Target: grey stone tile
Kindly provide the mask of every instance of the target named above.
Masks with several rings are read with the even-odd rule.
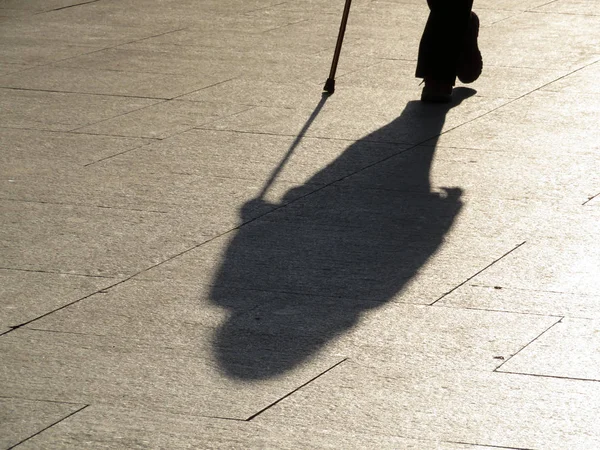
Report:
[[[467,284],[450,293],[441,300],[436,305],[460,308],[467,308],[515,312],[534,314],[600,319],[600,296],[567,293],[519,288],[507,288],[500,286],[488,286],[472,284]]]
[[[39,68],[35,68],[10,75],[0,76],[0,86],[5,87],[62,92],[127,96],[169,99],[221,82],[225,79],[218,76],[202,75],[198,77],[194,75],[173,75],[109,70],[85,69],[62,67],[45,66]]]
[[[593,152],[598,149],[600,140],[598,135],[596,102],[598,94],[569,94],[537,91],[502,107],[483,117],[443,134],[438,141],[438,145],[447,146],[509,151],[540,157],[552,157],[557,154],[570,154],[584,152]]]
[[[27,439],[39,432],[73,413],[83,406],[65,403],[31,400],[20,398],[3,397],[0,397],[0,446],[3,448],[12,448]]]
[[[10,362],[1,375],[4,394],[12,396],[27,395],[53,400],[131,408],[138,408],[182,414],[244,420],[306,383],[340,361],[340,357],[333,355],[319,355],[298,366],[295,371],[274,378],[238,379],[225,376],[215,361],[214,351],[206,337],[212,331],[205,327],[195,327],[194,332],[177,341],[166,342],[159,337],[147,339],[130,336],[126,338],[85,334],[39,331],[21,329],[4,336],[0,343],[5,360]],[[269,365],[269,350],[262,355],[264,369]]]
[[[477,95],[488,97],[517,98],[534,90],[564,75],[564,71],[516,68],[508,67],[485,66],[482,75],[476,82],[468,86],[477,90]],[[352,89],[352,86],[371,87],[388,91],[409,90],[413,92],[421,87],[407,81],[414,77],[416,63],[412,61],[394,60],[385,60],[380,63],[364,69],[359,70],[337,78],[337,83],[341,85],[348,85],[347,89]]]
[[[322,34],[322,28],[315,26],[316,31],[321,29],[321,33],[309,33],[314,30],[310,28],[311,20],[290,24],[283,28],[277,28],[259,33],[238,29],[230,31],[222,30],[218,33],[213,30],[196,28],[179,30],[146,39],[141,44],[145,46],[159,46],[163,45],[176,47],[206,48],[226,50],[236,49],[236,51],[253,53],[260,52],[288,52],[297,55],[313,55],[323,50],[334,48],[337,36],[333,33]]]
[[[15,9],[20,9],[38,11],[50,11],[55,9],[64,8],[75,5],[83,4],[94,0],[33,0],[25,2],[18,0],[3,0],[0,4],[0,8]]]
[[[32,272],[0,269],[0,302],[3,312],[0,322],[0,333],[12,327],[19,325],[93,293],[104,287],[114,284],[117,280],[104,278],[73,276],[55,273]]]
[[[600,83],[598,82],[600,79],[600,62],[596,62],[580,70],[574,72],[563,78],[561,78],[543,88],[544,91],[549,91],[567,93],[574,95],[578,95],[584,93],[600,94]]]
[[[422,371],[417,368],[399,367],[397,377],[379,375],[376,370],[347,361],[257,417],[255,421],[259,424],[315,427],[325,423],[330,429],[363,433],[392,433],[404,436],[514,448],[557,448],[584,449],[597,447],[600,442],[594,411],[599,407],[600,388],[594,383],[484,372]]]
[[[0,146],[3,150],[3,163],[0,169],[2,176],[12,180],[25,176],[51,171],[71,169],[84,166],[148,144],[151,141],[140,139],[97,136],[17,129],[0,128]]]
[[[155,104],[156,100],[77,94],[58,93],[4,89],[0,89],[0,120],[5,128],[23,128],[54,131],[69,131]]]
[[[474,96],[464,100],[458,107],[455,103],[447,107],[440,107],[415,101],[419,94],[415,80],[415,91],[388,91],[366,88],[345,88],[341,83],[336,94],[329,98],[307,132],[307,136],[395,143],[419,143],[465,122],[470,121],[505,103],[507,99],[486,98]],[[217,121],[203,128],[259,133],[297,135],[312,112],[304,108],[291,109],[259,107],[226,119]],[[472,95],[475,91],[463,90],[464,96]],[[374,99],[370,102],[365,102],[365,98]]]
[[[13,37],[1,36],[0,59],[5,63],[11,64],[40,65],[46,64],[65,59],[87,54],[101,49],[102,45],[89,45],[73,44],[66,42],[57,42],[47,41],[39,38]]]
[[[600,356],[598,349],[600,342],[600,322],[596,320],[571,319],[567,318],[556,325],[500,367],[500,371],[505,372],[595,381],[600,381]]]
[[[21,64],[15,64],[0,62],[0,76],[7,75],[13,73],[22,71],[29,68],[30,67],[29,65]]]
[[[140,41],[61,62],[60,66],[105,70],[118,70],[168,74],[218,76],[224,80],[242,76],[246,78],[283,82],[310,81],[323,83],[327,77],[331,63],[332,52],[306,55],[283,51],[255,49],[251,52],[233,47],[226,49],[175,45],[171,44],[154,44],[143,40]],[[337,73],[342,74],[371,65],[376,61],[362,56],[341,58]]]
[[[559,1],[547,3],[535,9],[538,11],[546,12],[568,14],[591,15],[600,16],[600,7],[597,2],[589,0],[559,0]]]
[[[33,11],[27,10],[0,8],[0,22],[7,23],[12,22],[18,18],[25,17],[35,13]]]
[[[211,449],[260,448],[296,449],[301,448],[324,449],[360,449],[369,448],[419,450],[479,450],[492,449],[488,447],[404,438],[390,434],[363,434],[356,432],[340,432],[328,429],[324,424],[314,428],[308,428],[283,425],[272,426],[247,422],[230,421],[133,409],[120,409],[108,406],[98,406],[94,405],[85,409],[69,420],[55,426],[21,445],[25,449],[45,448],[50,449],[77,447],[85,442],[97,449],[111,449],[122,446],[126,443],[128,447],[160,448],[189,447]]]
[[[600,292],[597,281],[600,277],[600,253],[592,241],[575,239],[568,237],[556,237],[533,239],[490,268],[478,275],[472,280],[474,284],[489,286],[497,286],[515,289],[522,289],[598,296]]]
[[[171,135],[183,132],[195,127],[209,124],[221,118],[225,118],[246,110],[250,108],[242,105],[221,105],[220,103],[190,102],[179,100],[173,100],[154,105],[95,124],[78,129],[77,132],[95,134],[155,138],[163,139]]]
[[[432,186],[438,190],[445,186],[459,186],[467,197],[492,198],[543,200],[560,201],[580,205],[596,192],[600,183],[595,171],[590,171],[591,167],[600,167],[600,158],[593,154],[583,154],[575,158],[567,154],[557,154],[552,159],[530,155],[521,155],[505,152],[443,147],[417,147],[360,172],[344,180],[344,185],[404,191],[411,191],[427,189]],[[429,186],[423,186],[417,168],[433,158],[429,174]]]
[[[194,101],[217,102],[227,104],[270,107],[293,108],[303,107],[308,108],[315,107],[322,98],[322,86],[318,85],[313,82],[278,82],[240,77],[195,91],[180,97],[181,100]]]
[[[544,14],[537,12],[525,12],[497,23],[480,34],[480,45],[484,54],[486,65],[548,69],[556,69],[561,70],[580,67],[591,60],[591,55],[597,55],[597,44],[588,37],[600,24],[600,17],[590,16],[559,14]],[[540,5],[548,2],[536,2]],[[509,42],[518,43],[510,46]]]
[[[306,138],[298,139],[294,137],[209,130],[191,130],[136,151],[123,154],[105,161],[97,165],[98,169],[122,173],[126,170],[157,174],[161,171],[173,175],[185,175],[203,177],[236,178],[243,180],[256,180],[255,185],[267,183],[275,169],[287,158],[276,178],[277,182],[299,184],[304,183],[313,188],[331,183],[404,150],[406,146],[366,142],[351,143],[345,140]],[[331,168],[325,173],[319,171],[327,166]],[[313,178],[318,173],[322,174]],[[258,188],[255,194],[259,194]]]
[[[477,4],[477,8],[482,8],[504,10],[522,11],[526,11],[538,7],[548,2],[545,0],[526,0],[522,1],[518,0],[479,0]]]
[[[234,342],[233,329],[250,329],[257,335],[272,334],[272,339],[282,342],[279,346],[282,356],[288,354],[304,354],[308,342],[346,357],[360,365],[371,368],[381,375],[397,376],[409,367],[435,371],[464,369],[481,370],[493,370],[556,322],[558,318],[484,311],[463,310],[402,304],[375,305],[364,301],[339,298],[304,297],[280,294],[270,302],[263,302],[249,314],[234,314],[222,326],[218,336],[220,341]],[[225,294],[233,306],[236,292]],[[231,366],[231,362],[224,359],[224,366]],[[246,347],[241,341],[237,347]]]
[[[349,357],[381,372],[397,373],[398,364],[439,369],[444,368],[495,369],[503,359],[507,359],[557,321],[554,317],[452,309],[393,304],[382,306],[364,299],[336,298],[263,291],[212,286],[199,276],[197,280],[178,279],[155,281],[133,280],[92,297],[30,324],[31,328],[82,334],[174,342],[184,346],[199,340],[211,344],[215,362],[226,376],[242,379],[276,378],[284,374],[290,374],[320,355],[337,355]]]
[[[163,213],[136,211],[111,208],[48,204],[30,202],[2,201],[0,205],[2,209],[0,233],[0,242],[3,248],[3,266],[15,269],[44,271],[97,276],[119,277],[145,269],[208,239],[207,234],[188,224],[186,220]]]
[[[431,303],[478,272],[518,244],[516,225],[511,222],[489,220],[490,228],[477,227],[482,216],[475,214],[464,220],[459,214],[462,204],[456,192],[452,191],[446,196],[436,193],[418,194],[330,187],[290,204],[243,227],[223,239],[216,240],[142,275],[146,279],[176,278],[195,279],[215,274],[210,284],[267,291],[368,300],[375,305],[393,301],[397,302],[426,304]]]
[[[77,216],[83,210],[81,220],[90,220],[88,226],[94,228],[96,222],[95,215],[109,209],[124,221],[128,212],[146,217],[148,221],[166,220],[163,232],[171,234],[170,241],[180,239],[189,244],[203,242],[204,238],[212,237],[226,232],[273,209],[285,195],[285,204],[319,188],[319,184],[296,186],[295,182],[275,181],[264,197],[269,202],[252,202],[263,188],[267,175],[258,179],[243,176],[241,166],[239,174],[218,174],[227,169],[215,162],[202,168],[196,165],[195,170],[177,172],[177,165],[170,171],[162,172],[158,165],[135,162],[128,166],[129,159],[118,163],[111,163],[106,166],[92,166],[78,170],[64,170],[53,168],[28,174],[10,174],[10,178],[0,184],[0,197],[15,202],[26,202],[36,206],[27,206],[34,208],[56,208],[60,217],[69,212]],[[24,218],[16,215],[15,226]],[[35,230],[35,224],[30,224],[29,229]]]
[[[7,37],[16,37],[20,36],[28,40],[41,41],[40,36],[55,44],[65,43],[97,46],[101,48],[110,47],[153,36],[180,28],[177,20],[173,20],[165,11],[159,12],[149,4],[144,8],[137,9],[135,14],[131,14],[136,2],[108,2],[96,1],[75,7],[31,15],[12,22],[0,32],[0,36]],[[158,19],[151,23],[145,22],[147,18]]]

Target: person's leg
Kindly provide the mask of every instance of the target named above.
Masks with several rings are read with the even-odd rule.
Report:
[[[464,45],[464,40],[469,24],[473,0],[428,0],[430,14],[420,42],[418,60],[416,71],[416,77],[424,79],[430,90],[439,91],[443,94],[440,100],[444,101],[450,94],[455,83],[459,61]]]

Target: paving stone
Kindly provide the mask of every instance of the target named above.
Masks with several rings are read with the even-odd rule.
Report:
[[[589,56],[597,53],[595,41],[589,39],[590,33],[600,25],[600,17],[579,15],[542,13],[537,12],[524,12],[497,23],[480,34],[480,47],[485,51],[485,65],[551,69],[576,69],[597,58]],[[548,2],[535,2],[540,5]]]
[[[5,89],[0,89],[0,120],[4,127],[33,129],[53,131],[69,131],[155,104],[156,100],[77,94],[58,93]]]
[[[183,348],[200,339],[211,343],[214,357],[221,371],[233,378],[250,380],[275,378],[288,373],[322,355],[342,355],[384,372],[396,373],[398,367],[415,366],[436,368],[468,368],[492,370],[556,322],[555,317],[476,311],[465,311],[409,305],[392,304],[385,306],[364,299],[336,298],[211,286],[200,278],[196,280],[131,281],[86,299],[29,325],[35,329],[112,337],[125,339],[134,336],[138,339],[177,343]]]
[[[565,71],[557,71],[506,67],[486,66],[481,76],[476,82],[468,86],[477,90],[477,95],[487,97],[517,98],[551,82],[563,75]],[[341,85],[349,85],[346,89],[354,89],[350,86],[371,87],[390,91],[405,90],[415,91],[415,84],[405,83],[414,76],[416,63],[412,61],[394,60],[385,60],[380,63],[342,76],[337,78],[337,83]]]
[[[505,103],[506,99],[493,99],[474,96],[465,100],[459,105],[440,106],[424,104],[413,100],[418,96],[417,92],[400,91],[396,92],[384,92],[380,90],[352,88],[342,95],[337,94],[328,99],[324,107],[312,124],[306,135],[313,137],[322,137],[379,142],[408,143],[418,143],[475,118]],[[246,132],[291,135],[297,135],[310,112],[304,109],[292,109],[259,107],[227,119],[217,121],[203,128]],[[465,97],[473,95],[475,91],[465,89],[456,95],[459,103],[459,94]],[[365,103],[364,98],[372,98],[373,102]]]
[[[219,102],[225,104],[289,108],[315,108],[323,99],[321,86],[312,81],[276,82],[240,77],[202,89],[180,97],[181,100],[194,101]]]
[[[244,177],[242,166],[238,177],[217,162],[212,166],[207,162],[204,167],[195,166],[195,171],[185,168],[180,171],[174,166],[172,172],[163,173],[159,167],[138,162],[133,157],[132,164],[129,160],[89,166],[81,169],[54,169],[34,172],[28,175],[10,174],[11,178],[0,183],[0,197],[16,202],[26,202],[32,209],[34,204],[48,205],[38,207],[48,209],[57,208],[49,223],[55,220],[82,220],[86,217],[92,220],[91,229],[99,225],[92,218],[109,209],[128,223],[127,215],[129,211],[139,219],[130,218],[135,223],[143,217],[150,221],[167,221],[160,228],[170,236],[168,240],[174,243],[180,238],[187,243],[197,243],[226,232],[275,208],[285,195],[284,204],[318,189],[322,186],[316,183],[298,186],[295,182],[275,181],[265,195],[266,202],[252,202],[262,190],[268,176],[267,172],[259,178]],[[15,239],[21,234],[14,227]]]
[[[496,264],[474,278],[473,283],[480,285],[505,287],[515,289],[523,289],[598,296],[600,292],[597,281],[600,277],[600,255],[595,247],[590,242],[575,240],[567,238],[556,237],[530,241]]]
[[[19,325],[93,293],[118,281],[104,278],[73,276],[63,274],[19,271],[6,269],[0,269],[0,301],[3,313],[0,322],[0,333],[7,331],[12,327]]]
[[[2,262],[4,266],[14,269],[44,271],[84,275],[119,277],[145,269],[208,239],[207,235],[198,230],[190,230],[184,220],[162,213],[157,213],[108,208],[21,202],[2,201],[2,223],[0,229],[0,241],[3,249]]]
[[[587,93],[600,94],[599,79],[600,81],[600,61],[598,61],[585,67],[580,70],[576,71],[565,77],[559,79],[543,88],[544,91],[548,91],[577,94],[578,93]]]
[[[597,447],[600,439],[594,411],[599,407],[600,389],[595,383],[577,383],[572,381],[517,375],[471,371],[467,372],[430,372],[398,368],[398,376],[379,375],[376,370],[347,361],[263,413],[254,420],[258,423],[268,425],[280,424],[318,428],[322,423],[339,432],[388,433],[422,439],[432,438],[441,440],[513,448],[558,448],[585,449]]]
[[[490,220],[490,229],[474,228],[475,221],[468,220],[456,225],[458,231],[449,232],[461,208],[460,199],[452,191],[445,197],[438,193],[419,194],[372,190],[327,188],[254,221],[224,239],[215,240],[142,276],[150,279],[207,277],[215,272],[212,284],[270,291],[369,300],[377,304],[392,301],[425,304],[431,303],[481,270],[519,243],[515,228],[509,230],[501,221]],[[254,199],[248,206],[263,202]]]
[[[116,156],[97,165],[106,171],[120,173],[125,170],[156,174],[162,171],[172,176],[183,175],[202,177],[235,178],[242,180],[254,180],[265,185],[275,170],[283,162],[285,163],[276,177],[276,183],[300,185],[304,182],[306,188],[315,188],[334,182],[403,150],[406,146],[366,142],[349,143],[345,140],[290,137],[208,130],[191,130],[137,151]],[[328,166],[327,172],[320,170]],[[254,195],[259,194],[258,188]]]
[[[154,138],[163,139],[171,135],[183,132],[192,128],[208,124],[218,119],[234,115],[249,109],[249,107],[195,102],[190,102],[174,100],[155,105],[110,119],[96,124],[81,128],[77,131],[83,133]]]
[[[524,198],[533,200],[538,199],[562,200],[579,206],[594,195],[600,185],[600,179],[596,178],[595,171],[590,172],[590,167],[600,166],[600,159],[594,154],[584,154],[575,158],[570,155],[558,154],[551,159],[529,155],[517,155],[506,152],[440,147],[435,148],[422,146],[412,149],[358,173],[344,180],[344,185],[404,191],[427,190],[431,187],[439,189],[445,186],[460,186],[464,196],[489,199],[500,197],[508,199]],[[422,181],[425,176],[417,168],[430,164],[429,179],[430,186]]]
[[[83,4],[95,0],[29,0],[25,2],[18,0],[3,0],[0,4],[0,8],[15,9],[21,9],[37,11],[48,11],[56,9],[69,7],[71,6]]]
[[[600,381],[600,354],[598,350],[600,343],[600,322],[596,320],[587,320],[566,318],[552,328],[529,345],[499,368],[500,371],[505,372],[595,381]]]
[[[34,400],[22,398],[13,398],[2,396],[0,399],[0,447],[5,448],[13,448],[37,433],[41,431],[73,413],[83,406],[65,403]]]
[[[30,66],[22,64],[15,64],[0,62],[0,76],[22,71],[29,68]]]
[[[215,361],[214,351],[209,341],[210,328],[197,327],[191,341],[178,342],[174,341],[166,342],[159,337],[146,339],[129,336],[125,338],[87,334],[37,331],[21,329],[4,336],[0,341],[3,359],[9,363],[1,375],[4,395],[37,397],[46,399],[88,404],[147,409],[174,413],[245,420],[336,364],[343,358],[333,355],[319,355],[297,367],[295,371],[273,378],[258,377],[251,381],[226,377]],[[264,368],[268,367],[273,349],[262,354]],[[230,351],[240,352],[237,348]]]
[[[463,308],[517,312],[531,314],[578,317],[583,318],[600,318],[600,296],[556,292],[544,290],[536,290],[524,288],[507,288],[500,286],[492,286],[478,285],[469,283],[455,290],[439,301],[436,305]]]
[[[169,44],[153,44],[144,40],[137,42],[67,60],[60,63],[61,67],[70,67],[105,70],[118,70],[179,75],[200,74],[213,77],[218,76],[225,80],[242,76],[246,78],[268,80],[273,82],[308,81],[325,83],[331,63],[331,52],[308,55],[299,55],[289,52],[263,50],[257,49],[249,52],[233,47],[227,50],[218,48],[185,46]],[[340,75],[375,63],[373,58],[359,57],[348,57],[340,60],[338,71]]]
[[[522,0],[524,1],[516,0],[479,0],[477,4],[477,8],[486,8],[502,10],[511,10],[520,12],[525,11],[538,7],[547,3],[547,1],[543,0]]]
[[[72,44],[65,42],[56,42],[48,41],[38,38],[8,37],[2,37],[3,46],[0,46],[0,59],[5,63],[12,64],[35,65],[42,65],[93,52],[101,49],[102,45],[84,45]]]
[[[222,30],[218,33],[213,30],[196,28],[179,30],[146,39],[142,44],[146,46],[161,45],[197,48],[209,48],[227,50],[234,48],[238,51],[251,53],[262,52],[281,52],[292,53],[296,56],[303,55],[311,55],[327,49],[334,49],[336,42],[336,33],[323,33],[323,29],[313,20],[301,21],[287,25],[283,28],[277,28],[259,33],[239,29],[230,31]]]
[[[3,163],[0,169],[1,176],[13,180],[23,176],[58,170],[67,171],[74,168],[79,168],[146,145],[152,141],[141,139],[82,135],[32,130],[0,128],[0,146],[3,150]]]
[[[468,123],[446,133],[440,137],[437,144],[443,146],[461,147],[519,152],[524,155],[534,155],[538,157],[553,157],[556,153],[572,154],[594,152],[599,148],[599,141],[595,102],[599,97],[595,94],[572,94],[537,91],[502,107],[479,119]]]
[[[53,449],[81,446],[83,442],[98,449],[111,449],[122,446],[152,448],[177,447],[190,447],[210,449],[263,448],[294,449],[308,447],[314,449],[336,449],[342,447],[347,449],[374,448],[401,448],[409,450],[483,450],[492,448],[465,444],[411,439],[385,434],[365,434],[333,431],[324,426],[317,429],[279,425],[274,427],[254,423],[204,418],[187,415],[175,415],[161,412],[120,409],[108,406],[99,406],[93,405],[21,445],[25,450],[38,448]]]
[[[570,14],[589,15],[600,16],[600,8],[597,3],[589,0],[559,0],[559,1],[543,4],[535,10],[539,11],[555,13]]]
[[[16,74],[4,76],[0,76],[0,86],[5,87],[73,93],[115,95],[166,99],[170,99],[223,81],[223,77],[205,75],[197,76],[173,75],[107,70],[91,70],[85,69],[44,66],[44,67],[21,71]]]

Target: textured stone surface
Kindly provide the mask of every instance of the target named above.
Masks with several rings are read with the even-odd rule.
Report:
[[[2,315],[0,323],[0,333],[7,331],[9,327],[13,327],[48,313],[69,303],[76,301],[118,281],[107,278],[72,276],[63,274],[21,271],[4,269],[0,269],[0,303],[2,307]]]
[[[491,447],[445,442],[410,439],[385,433],[377,434],[362,434],[358,432],[340,432],[323,427],[317,430],[307,428],[282,425],[272,426],[240,421],[228,421],[192,416],[113,408],[104,406],[95,406],[86,409],[75,416],[26,442],[20,446],[25,449],[34,449],[38,448],[55,449],[79,446],[84,442],[93,448],[102,449],[112,449],[120,446],[151,448],[174,447],[189,447],[213,449],[258,448],[274,448],[290,450],[307,447],[318,449],[357,448],[399,448],[410,450],[491,450]]]
[[[119,116],[129,112],[149,106],[157,102],[157,100],[94,96],[88,95],[19,90],[0,89],[0,120],[4,127],[57,131],[71,131],[93,123]]]
[[[507,374],[478,372],[439,372],[435,374],[398,367],[396,376],[379,375],[377,369],[365,368],[360,364],[347,361],[301,391],[276,405],[257,418],[258,423],[319,428],[322,423],[342,432],[379,433],[384,432],[407,436],[416,435],[423,439],[433,437],[447,441],[466,442],[512,448],[541,448],[548,447],[582,449],[593,448],[599,444],[595,414],[600,396],[599,388],[596,383],[576,383],[572,381]]]
[[[128,407],[235,420],[245,420],[264,409],[341,361],[342,357],[330,354],[321,355],[296,366],[295,370],[276,377],[269,377],[255,371],[253,380],[225,376],[214,355],[215,351],[209,339],[211,328],[199,326],[191,341],[184,339],[178,341],[141,337],[130,335],[126,337],[64,332],[52,332],[21,329],[4,336],[1,341],[3,359],[8,362],[1,375],[4,395],[22,397],[27,396],[55,401]],[[272,353],[277,352],[274,348],[262,354],[262,369],[267,375]],[[219,351],[233,353],[230,360],[235,361],[239,347],[224,347]],[[237,367],[237,372],[244,373],[243,360]]]
[[[0,400],[0,446],[3,448],[11,448],[25,441],[45,429],[62,420],[83,407],[85,405],[78,405],[59,402],[38,401],[24,398],[16,398],[6,397],[4,392]]]
[[[598,320],[564,319],[499,368],[503,372],[520,373],[534,375],[595,381],[600,381],[600,354],[598,350],[600,346],[600,324]]]
[[[344,1],[218,0],[0,0],[0,416],[0,447],[59,448],[386,448],[466,450],[490,448],[584,450],[600,448],[598,366],[600,184],[598,82],[600,16],[596,0],[475,0],[484,70],[477,82],[456,88],[450,105],[425,105],[418,101],[422,87],[414,76],[419,41],[428,13],[426,0],[354,0],[332,95],[323,97]]]

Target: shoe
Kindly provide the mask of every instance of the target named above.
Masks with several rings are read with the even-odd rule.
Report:
[[[451,83],[447,82],[443,82],[435,80],[429,78],[425,78],[424,85],[421,96],[421,101],[429,103],[449,103],[451,99],[453,87]]]
[[[479,17],[473,12],[471,12],[469,23],[465,38],[463,49],[459,58],[459,61],[457,69],[457,77],[461,82],[466,84],[471,83],[478,79],[481,74],[483,65],[482,58],[477,42],[479,30]]]

